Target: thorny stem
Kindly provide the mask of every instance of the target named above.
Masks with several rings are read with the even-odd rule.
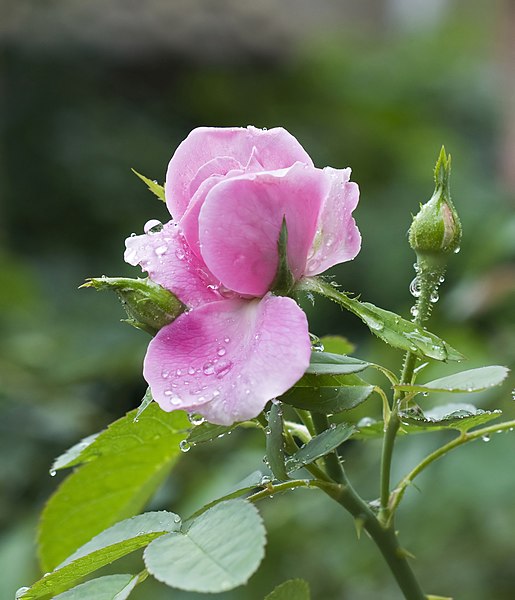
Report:
[[[515,428],[515,420],[492,425],[466,433],[462,433],[457,437],[435,451],[426,457],[401,480],[392,493],[389,504],[390,514],[393,514],[400,502],[407,488],[420,473],[431,464],[455,448],[474,440],[485,437],[493,433],[504,431],[508,431]]]
[[[323,458],[328,475],[335,481],[339,483],[344,483],[346,479],[344,474],[342,465],[336,451],[332,451]],[[329,429],[330,425],[327,416],[324,414],[313,412],[313,422],[317,433],[321,433]]]
[[[388,565],[398,584],[406,600],[426,600],[426,597],[422,591],[408,561],[408,554],[399,544],[396,533],[393,527],[384,527],[371,509],[354,490],[348,481],[339,485],[329,484],[323,484],[319,486],[331,497],[347,510],[367,532],[376,544]]]

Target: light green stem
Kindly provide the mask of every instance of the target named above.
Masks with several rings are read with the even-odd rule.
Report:
[[[450,451],[467,443],[500,431],[506,431],[515,428],[515,420],[511,420],[503,423],[492,425],[466,433],[463,433],[429,455],[401,480],[392,493],[389,504],[390,514],[393,514],[402,499],[406,489],[417,476],[431,464]]]

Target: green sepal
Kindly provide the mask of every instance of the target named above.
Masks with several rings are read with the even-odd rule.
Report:
[[[153,336],[164,326],[174,321],[186,308],[174,294],[147,278],[137,278],[139,279],[103,276],[99,278],[90,278],[80,288],[92,287],[98,290],[111,290],[115,292],[122,304],[129,318],[125,321],[131,325],[148,333]]]
[[[157,197],[164,202],[166,202],[165,193],[164,187],[155,181],[148,178],[136,171],[135,169],[131,168],[131,171],[140,179],[144,182],[152,193]]]
[[[406,320],[394,313],[377,307],[372,304],[362,302],[340,291],[336,290],[333,286],[319,278],[304,278],[299,285],[299,290],[317,293],[326,297],[336,302],[360,318],[369,328],[372,333],[391,346],[411,352],[420,357],[427,357],[442,361],[459,361],[464,360],[464,356],[444,341],[415,323]]]
[[[287,253],[288,232],[287,229],[286,218],[283,217],[281,228],[277,244],[279,260],[275,277],[270,287],[270,290],[278,295],[289,295],[293,289],[295,284],[295,279],[289,267]]]

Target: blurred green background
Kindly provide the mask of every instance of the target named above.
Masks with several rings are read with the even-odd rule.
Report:
[[[150,218],[167,219],[165,209],[130,172],[131,167],[161,182],[174,149],[193,127],[201,125],[284,126],[299,139],[318,166],[351,167],[361,190],[361,203],[355,214],[363,236],[363,250],[355,260],[332,271],[343,287],[384,308],[408,315],[411,299],[407,288],[414,274],[406,235],[411,216],[432,193],[432,169],[442,143],[453,156],[452,193],[465,229],[462,250],[453,260],[430,328],[469,357],[468,365],[515,364],[515,7],[514,1],[379,0],[354,1],[266,0],[256,4],[226,0],[66,1],[2,0],[0,7],[0,421],[0,598],[13,598],[15,590],[39,577],[34,546],[38,513],[58,482],[47,474],[52,459],[67,447],[138,405],[145,389],[140,366],[148,340],[144,334],[119,323],[123,313],[113,297],[76,288],[90,275],[140,275],[123,262],[124,239]],[[514,435],[505,434],[461,450],[431,468],[407,496],[398,523],[406,547],[418,557],[415,567],[427,592],[472,600],[511,600],[515,593]],[[298,491],[261,505],[270,538],[266,561],[247,587],[217,598],[259,600],[282,580],[300,575],[310,581],[314,600],[393,600],[401,597],[376,550],[366,537],[357,542],[353,524],[337,505],[311,491]],[[185,512],[262,466],[263,445],[256,433],[244,431],[186,455],[153,505]],[[307,308],[314,334],[341,333],[356,345],[355,355],[399,368],[401,355],[375,342],[355,318],[324,301]],[[378,444],[353,442],[346,447],[346,464],[360,491],[371,499],[377,494]],[[447,437],[427,434],[399,443],[395,472],[397,477]],[[512,378],[502,389],[470,398],[484,408],[501,408],[513,419]],[[147,582],[133,598],[190,600],[199,597]],[[433,365],[426,376],[449,374],[455,366]]]

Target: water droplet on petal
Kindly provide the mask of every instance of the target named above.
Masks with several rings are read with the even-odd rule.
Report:
[[[167,247],[166,243],[155,248],[155,253],[157,256],[161,256],[165,254],[168,250],[168,245]]]
[[[163,225],[159,220],[155,219],[150,219],[144,226],[144,232],[147,234],[153,234],[157,233],[163,229]]]
[[[161,375],[164,379],[168,378],[170,374],[168,370],[164,369],[163,369],[161,373]]]
[[[194,367],[190,366],[188,369],[188,373],[191,375],[194,375],[196,371]]]
[[[232,362],[230,361],[221,361],[215,366],[216,377],[219,379],[223,378],[231,369],[232,367]]]
[[[219,347],[217,351],[217,355],[221,357],[225,355],[226,353],[226,349],[223,347]]]
[[[186,256],[185,251],[181,248],[177,248],[177,249],[175,252],[176,257],[180,260],[184,260],[185,256]]]
[[[229,337],[225,337],[224,340],[225,343],[229,343],[230,342],[230,338]]]
[[[206,363],[205,363],[202,369],[203,373],[206,375],[211,375],[215,372],[213,363],[212,362],[208,362]]]

